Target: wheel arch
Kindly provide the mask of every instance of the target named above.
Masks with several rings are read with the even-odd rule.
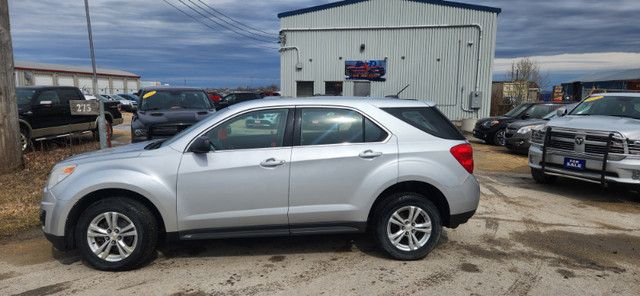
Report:
[[[385,204],[389,202],[394,194],[405,192],[417,193],[423,196],[434,204],[438,210],[442,221],[441,220],[443,226],[449,227],[450,223],[450,209],[449,204],[443,193],[434,186],[428,183],[419,181],[406,181],[404,182],[397,183],[384,190],[377,198],[371,207],[368,218],[368,225],[371,225],[371,223],[377,214],[379,210],[383,208]]]
[[[21,128],[25,128],[30,137],[32,130],[32,129],[31,125],[25,120],[20,118],[18,121],[19,121],[19,127]]]
[[[68,248],[66,249],[73,249],[77,248],[77,242],[75,236],[75,228],[83,211],[93,204],[103,199],[116,196],[120,196],[137,201],[143,204],[155,217],[159,232],[159,236],[162,236],[166,232],[164,220],[159,210],[151,201],[141,194],[129,190],[121,189],[102,189],[86,195],[82,198],[73,206],[68,215],[65,225],[65,241]]]

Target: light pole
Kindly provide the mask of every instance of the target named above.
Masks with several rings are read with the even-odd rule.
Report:
[[[100,109],[100,113],[98,119],[98,130],[100,142],[100,148],[105,150],[108,146],[107,141],[106,123],[105,119],[104,106],[104,102],[99,98],[97,88],[97,79],[95,59],[90,19],[89,9],[88,4],[88,0],[84,0],[85,6],[89,39],[93,72],[92,94],[99,102]]]

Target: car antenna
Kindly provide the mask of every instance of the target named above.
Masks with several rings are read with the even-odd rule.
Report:
[[[395,95],[388,95],[384,97],[391,98],[399,98],[399,94],[401,93],[411,85],[409,84],[408,84],[403,88]]]

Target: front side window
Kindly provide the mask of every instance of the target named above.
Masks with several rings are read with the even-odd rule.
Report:
[[[381,128],[357,112],[352,110],[327,108],[306,108],[302,109],[300,145],[304,146],[311,145],[321,145],[347,143],[380,142],[387,138],[388,134]]]
[[[277,147],[282,147],[284,143],[286,124],[289,109],[271,109],[251,112],[240,115],[228,120],[206,133],[215,151],[228,150],[249,149],[253,149]]]

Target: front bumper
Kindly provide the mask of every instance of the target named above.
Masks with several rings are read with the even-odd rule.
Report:
[[[576,153],[570,153],[549,149],[546,152],[544,174],[572,178],[597,183],[601,183],[602,179],[602,169],[603,165],[602,158]],[[604,181],[626,184],[640,185],[640,156],[628,156],[618,160],[613,160],[610,158],[607,162],[606,170],[604,174]],[[529,167],[537,169],[542,169],[542,147],[538,145],[532,145],[529,149]],[[585,160],[585,170],[570,169],[564,166],[565,158],[569,158]]]
[[[521,153],[526,154],[530,146],[529,137],[530,139],[530,133],[525,134],[511,133],[507,132],[505,135],[506,139],[505,147],[511,150]]]

